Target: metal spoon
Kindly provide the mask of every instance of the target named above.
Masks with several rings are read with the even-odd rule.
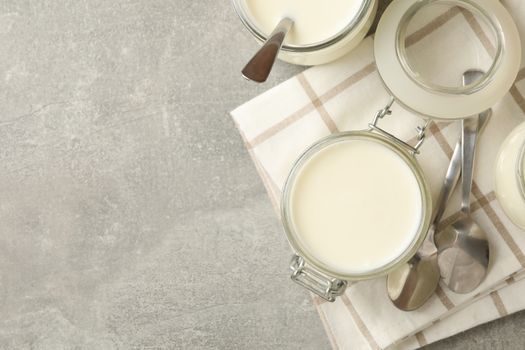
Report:
[[[460,217],[439,234],[435,242],[439,246],[438,263],[444,283],[453,291],[457,293],[467,293],[473,291],[485,278],[489,263],[489,244],[485,233],[471,217],[470,208],[470,196],[472,185],[474,166],[475,151],[480,121],[477,117],[462,120],[463,127],[462,136],[462,203]]]
[[[242,75],[247,79],[260,83],[266,81],[270,73],[277,56],[282,46],[284,40],[287,34],[293,25],[294,21],[289,18],[283,18],[279,23],[263,45],[247,64],[242,71]]]
[[[422,306],[430,297],[434,292],[439,282],[440,274],[437,258],[437,249],[434,243],[434,236],[445,209],[446,203],[457,183],[461,170],[461,140],[459,140],[455,147],[436,206],[436,210],[432,226],[430,227],[426,238],[416,255],[404,265],[388,275],[387,282],[387,290],[389,297],[396,307],[402,310],[409,311],[414,310]],[[470,70],[464,73],[463,81],[463,85],[467,85],[474,81],[479,77],[479,71]],[[491,116],[491,110],[483,111],[479,116],[480,133]]]

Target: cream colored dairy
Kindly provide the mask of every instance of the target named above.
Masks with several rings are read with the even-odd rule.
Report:
[[[525,123],[521,123],[507,138],[502,145],[496,165],[496,191],[497,197],[503,209],[509,218],[519,227],[525,230],[525,193],[523,193],[522,185],[520,182],[524,181],[523,176],[525,176],[525,160],[521,161],[522,153],[525,146]],[[521,172],[519,172],[518,166],[522,166]]]
[[[343,274],[361,274],[380,268],[402,255],[414,240],[418,232],[422,218],[423,206],[423,197],[415,174],[406,162],[390,149],[374,141],[366,139],[340,141],[321,150],[305,163],[299,172],[291,189],[291,217],[294,230],[301,245],[308,253],[333,271]]]
[[[246,9],[250,17],[260,30],[267,35],[271,33],[279,21],[284,17],[288,17],[294,20],[294,24],[285,41],[285,44],[298,45],[307,45],[317,43],[332,37],[337,34],[347,26],[358,14],[362,4],[361,0],[332,0],[328,1],[316,0],[244,0]]]

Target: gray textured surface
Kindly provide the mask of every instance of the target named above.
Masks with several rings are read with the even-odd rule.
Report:
[[[229,1],[137,0],[19,1],[0,1],[0,59],[0,198],[0,349],[175,349],[326,349],[330,347],[307,294],[289,282],[287,268],[289,249],[264,191],[227,111],[297,72],[301,69],[278,62],[268,84],[257,86],[241,80],[238,70],[257,47],[234,16]],[[523,313],[475,330],[432,347],[458,349],[524,348],[525,317]]]

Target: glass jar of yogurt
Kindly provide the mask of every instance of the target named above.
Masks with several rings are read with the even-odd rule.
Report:
[[[317,65],[332,61],[346,54],[358,45],[369,31],[377,10],[377,0],[332,0],[328,1],[314,0],[233,0],[234,7],[239,17],[244,25],[260,44],[264,43],[272,31],[282,18],[287,17],[295,21],[285,40],[278,57],[282,60],[290,63],[302,65]]]
[[[432,204],[430,192],[422,171],[415,158],[415,152],[413,148],[386,135],[368,130],[334,134],[314,144],[297,160],[284,186],[282,204],[282,218],[286,234],[296,254],[291,263],[293,280],[330,301],[343,292],[348,280],[368,279],[385,275],[412,257],[425,237],[430,224]]]
[[[514,129],[501,146],[496,167],[496,195],[504,211],[514,224],[525,231],[525,122]]]

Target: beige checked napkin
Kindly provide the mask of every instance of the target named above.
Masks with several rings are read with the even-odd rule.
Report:
[[[474,201],[472,207],[474,217],[487,233],[491,244],[491,256],[493,263],[483,284],[470,294],[455,294],[440,286],[430,301],[417,311],[403,312],[395,308],[387,298],[384,278],[350,284],[343,296],[333,303],[326,303],[317,298],[313,298],[334,348],[351,349],[380,349],[387,348],[412,349],[457,333],[477,325],[525,308],[525,299],[519,292],[525,285],[521,280],[525,275],[525,233],[512,224],[502,211],[494,192],[494,167],[499,146],[512,129],[525,119],[525,68],[522,68],[513,88],[493,109],[493,117],[480,140],[473,191]],[[337,131],[365,129],[376,111],[387,103],[389,96],[383,87],[374,63],[373,38],[367,38],[359,47],[346,57],[327,65],[311,68],[237,108],[231,114],[242,136],[277,211],[284,182],[293,162],[306,147],[321,138]],[[453,148],[459,136],[459,123],[439,122],[430,125],[425,142],[418,157],[432,190],[433,196],[437,197]],[[493,49],[482,26],[465,13],[456,9],[437,14],[434,20],[423,24],[412,42],[420,50],[432,52],[432,35],[438,35],[445,26],[469,26],[456,38],[458,46],[476,43],[483,46],[489,55]],[[405,140],[412,140],[415,135],[414,128],[422,123],[421,119],[395,104],[393,114],[382,121],[382,126]],[[520,0],[502,1],[513,15],[520,31],[521,37],[525,39],[525,4]],[[459,199],[456,192],[445,215],[445,221],[452,222],[459,208]]]

